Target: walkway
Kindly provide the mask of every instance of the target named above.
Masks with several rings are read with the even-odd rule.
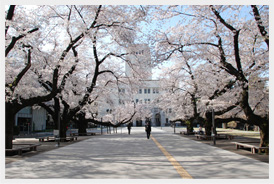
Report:
[[[128,135],[125,127],[122,133],[99,136],[95,136],[89,139],[57,149],[39,154],[29,158],[8,164],[6,164],[6,179],[51,179],[55,178],[70,179],[180,179],[184,178],[205,179],[269,179],[269,164],[265,163],[249,158],[224,150],[179,136],[163,130],[154,128],[152,130],[152,139],[147,139],[143,127],[133,127],[131,135]]]

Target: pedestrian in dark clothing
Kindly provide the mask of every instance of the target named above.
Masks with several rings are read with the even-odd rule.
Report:
[[[145,130],[147,134],[147,139],[151,138],[150,137],[151,131],[151,125],[148,121],[147,123],[146,121]]]
[[[130,122],[127,126],[128,130],[128,134],[130,135],[131,128],[131,124]]]

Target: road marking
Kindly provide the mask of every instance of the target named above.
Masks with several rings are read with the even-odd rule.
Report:
[[[193,179],[191,175],[180,165],[178,161],[176,161],[176,160],[162,145],[151,135],[152,140],[153,140],[158,147],[163,153],[171,163],[179,174],[183,179]]]

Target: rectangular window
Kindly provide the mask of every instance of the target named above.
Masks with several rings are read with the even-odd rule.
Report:
[[[119,93],[125,93],[125,89],[121,88],[119,88]]]
[[[139,89],[139,94],[142,94],[142,89]]]
[[[150,94],[150,88],[148,88],[148,94]]]
[[[153,94],[157,93],[156,92],[156,89],[154,87],[153,89]]]
[[[140,100],[136,99],[136,103],[138,103],[138,101]]]
[[[150,104],[150,99],[148,99],[148,104]]]
[[[147,89],[144,89],[144,93],[146,94],[147,93]]]

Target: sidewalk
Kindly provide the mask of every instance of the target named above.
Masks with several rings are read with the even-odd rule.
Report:
[[[155,143],[152,139],[147,139],[143,127],[133,127],[131,135],[127,134],[126,128],[123,129],[123,133],[113,134],[109,135],[95,136],[85,140],[56,149],[38,154],[25,159],[6,164],[6,168],[5,175],[6,179],[55,179],[59,178],[66,179],[182,179],[171,163]],[[173,158],[195,179],[269,179],[269,164],[265,163],[225,150],[205,144],[159,129],[153,128],[152,135]]]

